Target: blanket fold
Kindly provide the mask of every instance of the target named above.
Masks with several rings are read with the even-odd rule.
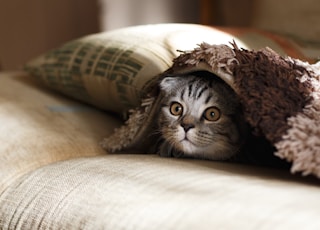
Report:
[[[240,100],[246,120],[251,128],[252,135],[265,139],[273,147],[269,154],[280,158],[291,163],[291,172],[300,172],[304,175],[312,174],[320,178],[320,120],[319,87],[320,63],[311,64],[289,57],[282,57],[274,51],[268,48],[257,50],[240,49],[234,41],[229,45],[211,45],[203,43],[193,50],[183,52],[173,60],[173,65],[166,71],[154,77],[144,89],[145,95],[140,106],[130,112],[130,117],[124,125],[115,131],[113,135],[104,139],[101,145],[110,152],[140,150],[147,152],[152,150],[156,145],[157,138],[152,133],[156,126],[157,114],[159,107],[159,96],[158,81],[169,74],[174,76],[183,73],[188,73],[198,71],[207,71],[221,78],[235,91]],[[259,150],[252,154],[259,154]]]

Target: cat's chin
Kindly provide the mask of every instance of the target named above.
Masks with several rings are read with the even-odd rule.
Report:
[[[189,140],[187,139],[182,140],[179,144],[180,150],[180,151],[184,152],[188,154],[193,154],[197,152],[198,148],[198,147]]]
[[[226,160],[230,158],[234,155],[236,154],[236,150],[232,151],[231,151],[229,146],[228,148],[224,145],[220,145],[214,144],[206,146],[200,146],[202,147],[197,146],[188,140],[184,140],[179,143],[182,145],[180,145],[178,150],[184,153],[185,156],[196,158],[212,160]]]

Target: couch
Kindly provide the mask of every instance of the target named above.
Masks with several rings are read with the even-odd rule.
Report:
[[[246,164],[188,159],[162,158],[155,154],[145,154],[141,152],[131,152],[109,153],[102,149],[99,143],[103,138],[111,134],[115,128],[120,127],[124,121],[114,112],[109,112],[95,106],[73,99],[46,87],[25,71],[0,72],[0,118],[1,128],[0,137],[2,141],[0,154],[0,229],[226,229],[320,229],[320,181],[312,176],[304,177],[298,174],[293,175],[287,170],[269,167],[260,167]]]

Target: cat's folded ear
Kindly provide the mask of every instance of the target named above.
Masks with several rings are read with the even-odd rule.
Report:
[[[165,77],[165,78],[161,80],[160,85],[160,89],[168,93],[172,92],[177,86],[179,81],[178,81],[176,77]]]

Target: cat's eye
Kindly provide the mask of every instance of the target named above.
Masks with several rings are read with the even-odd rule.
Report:
[[[219,109],[215,107],[210,107],[206,109],[203,115],[206,120],[211,121],[213,122],[219,120],[220,118],[220,114],[221,116]]]
[[[173,102],[170,106],[170,113],[175,116],[180,116],[183,112],[183,107],[180,103],[176,102]]]

